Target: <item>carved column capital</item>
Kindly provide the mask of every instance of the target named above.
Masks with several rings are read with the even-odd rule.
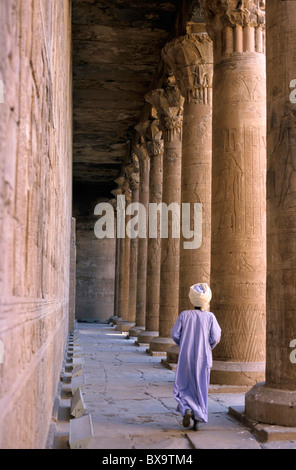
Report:
[[[156,119],[151,123],[151,140],[149,149],[150,151],[150,156],[152,157],[162,155],[164,151],[164,142],[161,128],[160,127],[159,121],[160,120]]]
[[[124,175],[120,175],[117,179],[114,180],[116,184],[117,184],[119,188],[117,189],[120,189],[122,192],[126,179]],[[116,191],[115,189],[114,191]]]
[[[119,187],[111,191],[111,195],[112,194],[116,197],[120,195],[122,195],[122,188]]]
[[[124,170],[131,190],[134,190],[139,189],[140,178],[139,167],[139,162],[137,157],[134,153],[133,156],[132,161],[130,164],[126,165]]]
[[[140,137],[140,142],[134,146],[134,151],[138,159],[139,159],[140,165],[147,160],[149,160],[149,150],[148,152],[149,143],[151,136],[150,129],[151,123],[150,119],[145,121],[140,121],[135,127],[136,131],[139,133]]]
[[[117,207],[117,203],[116,198],[111,198],[113,199],[109,199],[108,203],[112,205],[112,206],[116,213]]]
[[[134,148],[134,151],[136,154],[140,162],[140,163],[145,161],[149,160],[149,156],[150,157],[147,143],[139,143],[141,144],[137,144]]]
[[[135,127],[136,131],[140,134],[141,140],[141,142],[145,142],[150,139],[150,131],[151,121],[149,120],[145,120],[147,121],[140,121]]]
[[[184,99],[175,83],[169,85],[166,89],[157,89],[153,90],[147,94],[145,96],[146,101],[152,104],[156,110],[158,115],[161,129],[166,133],[169,140],[171,135],[171,134],[176,132],[182,135],[183,109]]]
[[[140,180],[140,176],[139,173],[131,173],[129,176],[129,181],[131,189],[134,190],[139,189]]]
[[[166,45],[162,51],[162,58],[171,68],[173,72],[180,90],[187,102],[193,102],[207,104],[209,94],[207,89],[212,88],[213,76],[213,60],[212,41],[207,33],[197,33],[186,35],[175,39]]]
[[[158,156],[163,154],[164,150],[164,143],[163,139],[158,139],[160,140],[154,140],[153,143],[152,141],[150,146],[151,152],[151,156],[153,157]]]
[[[131,197],[131,190],[129,181],[125,173],[125,169],[123,169],[124,174],[120,175],[116,180],[115,178],[115,182],[118,186],[119,187],[111,191],[111,193],[115,196],[120,195],[124,195],[127,201],[130,201]]]
[[[227,27],[234,27],[239,26],[243,27],[248,26],[257,27],[265,25],[265,0],[242,0],[238,2],[237,0],[201,0],[201,4],[204,8],[205,16],[207,23],[209,35],[213,38],[218,31],[223,31]]]
[[[242,0],[238,2],[237,0],[200,0],[201,5],[204,7],[205,16],[207,24],[207,31],[212,39],[219,43],[221,55],[228,55],[234,52],[255,52],[264,53],[265,7],[265,0]]]

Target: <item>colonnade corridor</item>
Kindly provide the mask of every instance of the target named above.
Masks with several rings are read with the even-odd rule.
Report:
[[[0,0],[0,449],[155,449],[190,452],[195,449],[274,448],[296,448],[296,0]],[[184,427],[173,397],[175,371],[183,361],[184,344],[193,349],[186,356],[204,375],[193,381],[184,367],[181,374],[202,393],[181,403],[182,413],[191,413],[194,421],[206,419],[205,390],[209,384],[209,422],[200,425],[198,432]],[[191,301],[192,289],[202,302]],[[206,327],[193,334],[199,321]],[[180,329],[185,316],[191,320]],[[203,330],[204,341],[196,340]],[[177,324],[178,336],[171,334]],[[182,336],[188,324],[188,337]]]
[[[201,424],[197,432],[192,429],[183,427],[181,414],[176,411],[176,402],[173,396],[174,371],[164,367],[161,361],[165,356],[152,356],[146,352],[147,344],[135,345],[135,338],[119,331],[111,323],[106,324],[78,322],[76,326],[77,344],[81,350],[83,383],[81,387],[85,409],[84,416],[91,415],[93,435],[84,446],[88,449],[101,449],[98,459],[108,458],[115,448],[114,457],[135,455],[138,460],[147,458],[149,450],[158,449],[163,458],[178,458],[199,459],[198,454],[192,452],[197,449],[286,449],[295,448],[296,442],[290,439],[268,442],[259,442],[264,433],[258,426],[256,437],[235,415],[235,412],[243,408],[245,391],[244,387],[232,387],[210,386],[209,395],[209,418],[208,423]],[[69,374],[64,372],[60,390],[60,395],[55,414],[52,431],[49,435],[47,446],[53,449],[69,449],[70,419],[80,419],[69,416],[72,397]],[[66,353],[64,369],[72,362]],[[146,450],[145,453],[138,452],[132,455],[128,450]]]

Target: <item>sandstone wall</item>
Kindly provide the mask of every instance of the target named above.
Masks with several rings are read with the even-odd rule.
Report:
[[[94,230],[95,224],[99,218],[94,212],[96,204],[102,201],[96,197],[99,189],[97,185],[82,186],[76,185],[74,192],[74,206],[73,210],[76,220],[76,294],[75,317],[78,321],[97,321],[103,323],[107,321],[114,313],[115,266],[116,238],[104,239],[98,239],[95,235]]]
[[[57,388],[68,328],[69,286],[69,261],[71,218],[72,150],[71,57],[71,22],[70,1],[20,0],[0,0],[0,76],[4,89],[4,103],[0,105],[0,328],[0,338],[4,351],[0,367],[0,448],[44,448],[52,411],[53,398]]]

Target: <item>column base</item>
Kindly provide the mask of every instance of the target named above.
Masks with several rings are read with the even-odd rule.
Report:
[[[211,370],[210,383],[220,385],[238,385],[251,386],[256,384],[265,380],[265,362],[237,362],[217,361],[213,361],[213,366]]]
[[[174,341],[170,338],[166,337],[158,337],[151,340],[150,343],[149,347],[146,351],[148,354],[153,355],[165,355],[170,347],[174,345]]]
[[[144,326],[140,327],[142,326],[135,326],[137,325],[133,326],[129,331],[129,335],[127,336],[132,337],[137,337],[145,328]]]
[[[246,393],[245,400],[245,414],[247,419],[263,423],[283,426],[296,427],[296,391],[284,390],[280,389],[270,388],[263,382],[257,384]]]
[[[138,336],[136,342],[135,340],[136,345],[140,346],[142,344],[149,344],[154,338],[159,336],[159,332],[157,331],[149,331],[143,330],[145,331],[140,332]]]
[[[123,320],[119,321],[117,321],[117,330],[123,332],[128,332],[135,324],[135,322],[131,322]]]
[[[179,346],[175,344],[171,346],[170,347],[167,352],[167,356],[166,359],[162,359],[161,361],[163,365],[167,368],[171,370],[176,370],[178,361],[179,353]]]

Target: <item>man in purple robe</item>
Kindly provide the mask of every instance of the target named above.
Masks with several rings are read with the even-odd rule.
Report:
[[[179,355],[174,384],[174,397],[178,403],[177,409],[183,415],[183,427],[189,427],[191,418],[193,420],[193,429],[198,430],[198,422],[208,422],[208,392],[210,376],[210,372],[212,365],[212,349],[219,343],[221,335],[221,329],[214,314],[209,311],[209,305],[212,295],[210,287],[205,283],[199,283],[190,287],[189,296],[191,302],[195,308],[191,310],[182,311],[176,321],[171,331],[172,338],[179,347]]]

